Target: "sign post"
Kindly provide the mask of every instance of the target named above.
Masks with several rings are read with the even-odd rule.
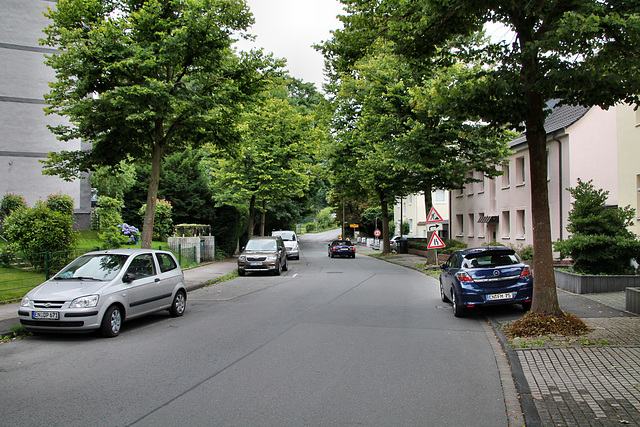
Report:
[[[442,223],[444,220],[434,207],[431,208],[427,217],[427,227],[429,242],[427,247],[428,251],[433,250],[434,257],[431,259],[430,253],[428,256],[428,264],[438,264],[438,260],[437,249],[447,247],[439,236],[437,232],[443,229]]]

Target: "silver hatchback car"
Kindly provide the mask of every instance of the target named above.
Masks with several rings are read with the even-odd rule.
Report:
[[[91,252],[77,258],[52,278],[33,289],[24,297],[18,311],[20,321],[26,330],[38,332],[72,332],[98,330],[106,337],[118,336],[124,321],[166,309],[173,316],[182,316],[186,309],[187,291],[184,283],[182,270],[172,253],[164,251],[140,249],[117,249],[113,250]]]

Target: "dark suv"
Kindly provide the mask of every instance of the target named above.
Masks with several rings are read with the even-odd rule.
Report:
[[[248,242],[238,259],[238,274],[243,277],[246,272],[270,272],[274,275],[280,275],[281,271],[288,271],[287,256],[287,252],[282,238],[278,236],[253,236]]]

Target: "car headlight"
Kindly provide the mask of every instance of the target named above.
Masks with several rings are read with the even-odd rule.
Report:
[[[268,257],[267,255],[267,260],[270,261],[274,261],[278,259],[278,256],[276,255],[269,255]]]
[[[245,262],[246,260],[246,256],[244,255],[240,255],[238,259],[241,262]]]
[[[21,306],[24,307],[28,307],[30,302],[30,299],[26,296],[24,296],[21,302]]]
[[[74,299],[70,304],[70,308],[82,308],[93,307],[97,306],[98,301],[99,297],[98,295],[88,295],[90,296],[85,296]]]

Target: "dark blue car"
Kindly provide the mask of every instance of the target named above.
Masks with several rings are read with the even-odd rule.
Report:
[[[440,290],[442,302],[452,302],[455,317],[464,316],[466,312],[478,306],[519,303],[525,311],[530,310],[533,292],[533,280],[530,267],[522,262],[514,250],[506,247],[483,247],[455,251],[445,264],[441,265],[442,271],[440,275]]]
[[[356,253],[354,244],[348,240],[335,240],[328,245],[328,256],[332,258],[336,256],[342,256],[355,258]]]

